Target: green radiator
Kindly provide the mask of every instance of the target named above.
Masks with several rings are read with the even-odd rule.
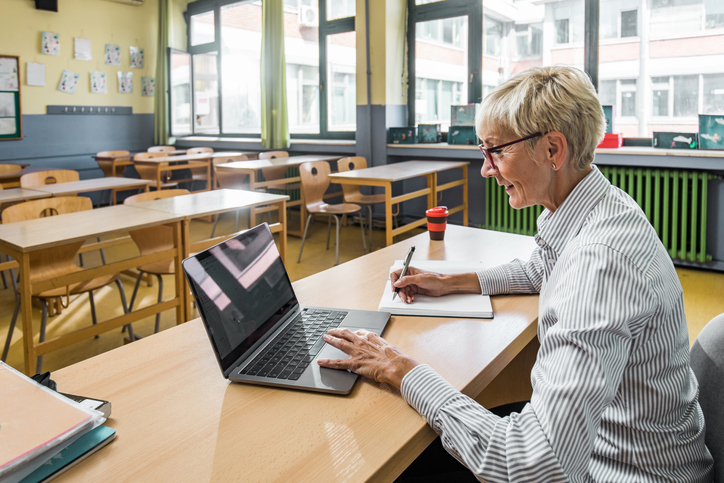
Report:
[[[708,181],[716,177],[708,173],[697,171],[636,168],[599,167],[602,173],[616,186],[627,192],[642,208],[671,257],[694,262],[703,262],[710,261],[712,257],[706,253],[706,242]],[[534,236],[537,230],[536,220],[544,208],[537,206],[516,210],[512,209],[508,203],[508,196],[503,188],[497,184],[494,178],[487,178],[486,183],[486,228],[501,231]]]

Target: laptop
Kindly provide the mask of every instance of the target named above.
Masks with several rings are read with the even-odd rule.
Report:
[[[331,328],[348,328],[353,331],[363,329],[381,335],[391,315],[385,312],[302,306],[298,301],[268,225],[264,223],[182,261],[183,268],[223,375],[231,381],[339,394],[349,394],[358,376],[348,371],[323,368],[316,363],[317,358],[348,358],[343,352],[325,343],[322,337]]]

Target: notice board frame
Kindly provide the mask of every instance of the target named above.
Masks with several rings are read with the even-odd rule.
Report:
[[[0,141],[7,140],[15,140],[22,139],[21,87],[20,68],[20,56],[0,54],[0,66],[4,66],[0,71],[0,112],[0,129],[10,124],[10,119],[14,119],[15,131],[4,133],[0,130]],[[13,82],[12,78],[13,73],[16,77]],[[12,88],[17,85],[17,89]],[[8,104],[7,100],[12,100]],[[8,72],[8,65],[10,69]]]

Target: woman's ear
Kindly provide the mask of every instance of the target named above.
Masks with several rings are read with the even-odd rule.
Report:
[[[551,131],[545,135],[543,140],[545,144],[545,160],[554,170],[559,169],[564,165],[568,158],[567,140],[562,133],[555,131]]]

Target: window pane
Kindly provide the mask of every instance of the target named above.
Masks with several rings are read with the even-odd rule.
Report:
[[[331,20],[355,16],[356,12],[356,0],[327,0],[326,8],[327,14],[327,19]]]
[[[198,54],[193,55],[194,91],[194,99],[195,133],[214,134],[219,134],[218,89],[217,58],[217,52]]]
[[[328,98],[327,115],[329,131],[356,131],[356,31],[327,36],[327,72]]]
[[[703,75],[703,114],[719,114],[724,112],[724,74],[715,74],[711,75]]]
[[[637,36],[637,10],[632,10],[628,11],[621,11],[621,38],[629,37],[633,37]]]
[[[599,100],[602,105],[614,105],[616,102],[616,94],[617,82],[614,80],[609,80],[605,81],[599,81],[598,94]]]
[[[653,94],[653,116],[668,116],[668,89],[658,88],[654,87]]]
[[[191,112],[191,58],[190,54],[183,52],[171,51],[170,59],[170,85],[171,121],[171,136],[187,135],[192,133]]]
[[[621,117],[636,117],[636,91],[631,91],[629,92],[622,92],[621,97]],[[617,126],[615,122],[614,120],[614,126]],[[614,110],[614,116],[615,114],[615,108]]]
[[[449,18],[417,23],[415,51],[416,88],[415,123],[440,123],[443,131],[448,130],[452,104],[467,104],[468,48],[468,33],[467,16]]]
[[[516,13],[507,2],[483,2],[483,29],[484,45],[481,69],[482,75],[482,92],[484,97],[501,83],[515,74],[535,66],[566,65],[583,69],[584,57],[583,35],[584,31],[584,0],[567,0],[548,2],[526,2],[524,6],[512,1],[512,7],[519,7]],[[500,47],[494,50],[487,47],[491,42],[493,38]]]
[[[223,129],[224,133],[260,133],[261,127],[260,55],[261,51],[261,4],[242,2],[220,8],[221,36],[221,65],[222,81]]]
[[[296,13],[285,12],[284,16],[285,32],[286,83],[287,93],[287,106],[289,130],[291,134],[316,134],[320,132],[319,83],[319,28],[312,26],[307,26],[304,20]]]
[[[711,29],[724,27],[724,3],[720,0],[705,0],[705,29]]]
[[[674,76],[674,117],[684,117],[689,116],[696,117],[698,113],[699,83],[699,76]]]
[[[214,11],[211,11],[200,14],[191,16],[191,23],[190,30],[191,38],[190,42],[191,46],[201,45],[215,41],[215,16]]]

